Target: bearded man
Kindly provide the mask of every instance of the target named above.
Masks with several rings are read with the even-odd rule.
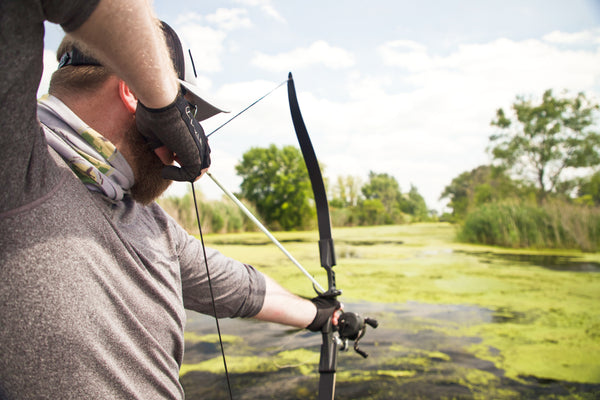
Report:
[[[0,309],[2,317],[0,371],[0,396],[13,398],[180,399],[184,397],[178,377],[184,350],[185,309],[213,315],[201,242],[188,234],[153,201],[171,184],[165,177],[180,178],[183,170],[171,165],[176,157],[166,136],[157,137],[152,132],[161,128],[145,129],[139,115],[152,122],[152,114],[163,110],[142,110],[135,93],[115,74],[96,60],[83,44],[67,36],[59,48],[59,69],[53,74],[48,95],[39,100],[38,115],[48,147],[48,174],[59,182],[51,193],[31,203],[2,215],[5,229],[12,232],[0,238],[3,256],[1,274]],[[206,248],[217,317],[250,317],[318,331],[340,306],[338,302],[309,301],[292,294],[252,267]],[[191,54],[184,51],[175,32],[168,25],[161,23],[181,87],[180,108],[202,120],[221,111],[203,100],[192,81]],[[205,141],[197,148],[202,151],[203,170],[209,166],[208,145]],[[39,221],[35,232],[19,228],[34,226]],[[203,137],[203,132],[193,132],[192,136]]]

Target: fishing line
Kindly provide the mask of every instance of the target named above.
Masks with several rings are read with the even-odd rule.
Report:
[[[225,355],[219,321],[217,315],[214,295],[207,259],[206,250],[203,238],[199,215],[198,207],[197,203],[195,190],[193,182],[190,182],[192,189],[192,194],[194,201],[194,206],[196,214],[198,226],[202,248],[205,264],[206,271],[213,312],[215,318],[218,335],[222,356],[226,378],[227,386],[230,400],[233,400],[231,385]]]
[[[270,91],[239,112],[231,118],[221,125],[205,136],[207,137],[207,138],[219,130],[233,120],[253,106],[257,103],[262,100],[284,84],[289,80],[285,80],[278,85]]]

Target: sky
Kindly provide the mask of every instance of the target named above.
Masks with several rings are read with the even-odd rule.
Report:
[[[370,171],[392,175],[405,193],[414,185],[430,208],[443,213],[447,200],[439,197],[453,178],[480,165],[492,163],[487,149],[490,135],[498,132],[490,124],[498,107],[508,110],[519,94],[538,100],[546,89],[572,96],[580,92],[600,103],[600,0],[456,0],[295,1],[247,0],[204,1],[192,0],[153,0],[157,16],[170,24],[192,51],[204,99],[231,113],[216,116],[202,123],[207,133],[287,79],[287,73],[292,71],[303,117],[319,160],[330,183],[338,176],[353,175],[365,182]],[[244,152],[254,147],[297,145],[289,110],[286,90],[283,86],[210,137],[213,175],[232,191],[237,191],[241,182],[234,169]],[[61,28],[47,22],[44,59],[45,67],[39,94],[46,92],[49,76],[56,67],[55,51],[63,35]],[[198,185],[207,198],[221,198],[220,189],[206,177]],[[168,193],[182,193],[186,186],[177,183]]]

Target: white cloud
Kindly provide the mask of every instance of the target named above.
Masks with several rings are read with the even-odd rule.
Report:
[[[190,47],[194,58],[196,70],[200,72],[217,72],[222,69],[221,58],[224,48],[224,42],[227,36],[225,32],[197,24],[190,21],[176,28],[177,31],[184,44]]]
[[[282,23],[286,22],[285,18],[273,7],[271,0],[236,0],[237,3],[253,7],[257,7],[268,16],[278,22]]]
[[[407,40],[396,40],[387,42],[380,46],[379,45],[378,51],[385,65],[390,66],[402,67],[411,71],[417,71],[429,69],[433,66],[434,61],[427,53],[427,48],[423,45],[413,41]]]
[[[253,26],[251,21],[247,16],[247,12],[245,9],[237,8],[230,9],[220,8],[213,13],[205,16],[195,13],[187,13],[178,17],[176,26],[176,30],[184,45],[190,48],[194,57],[195,65],[197,71],[207,73],[218,72],[222,70],[222,64],[221,60],[225,51],[235,51],[236,43],[230,41],[226,43],[229,33],[234,30],[249,28]]]
[[[378,48],[383,63],[395,70],[403,70],[393,81],[403,83],[404,92],[386,94],[382,89],[376,97],[372,93],[373,89],[370,84],[362,88],[360,78],[354,87],[355,91],[362,92],[379,105],[369,104],[392,114],[391,119],[378,115],[379,131],[388,148],[397,149],[397,160],[386,159],[384,165],[398,178],[403,189],[407,189],[406,177],[416,184],[430,206],[441,207],[437,199],[445,186],[460,173],[490,161],[485,149],[489,143],[488,138],[493,131],[490,122],[497,107],[510,107],[518,94],[539,95],[548,88],[569,90],[573,94],[584,90],[590,97],[597,97],[600,83],[600,50],[575,50],[554,45],[584,40],[592,43],[600,38],[600,33],[580,32],[566,36],[556,33],[546,35],[544,41],[535,39],[519,41],[500,39],[480,44],[463,44],[449,55],[437,55],[420,43],[408,41],[389,41]],[[385,149],[372,147],[372,151],[384,154]],[[397,104],[396,110],[390,110],[385,104]],[[359,98],[361,94],[355,93],[352,98]],[[378,160],[371,161],[381,164]]]
[[[178,15],[176,21],[176,25],[181,26],[181,25],[192,24],[198,24],[204,21],[205,21],[205,17],[202,15],[198,13],[194,12],[186,12]]]
[[[600,31],[596,29],[597,30],[588,30],[579,32],[575,32],[571,33],[559,31],[557,30],[543,36],[543,40],[544,40],[550,43],[561,44],[600,44]]]
[[[538,40],[513,41],[506,39],[498,39],[491,42],[482,44],[467,44],[459,46],[456,51],[446,56],[432,55],[425,47],[415,43],[397,42],[388,42],[379,47],[379,51],[383,62],[388,66],[401,68],[407,72],[403,74],[403,81],[412,85],[417,92],[429,92],[439,99],[451,96],[463,103],[482,103],[506,101],[518,94],[539,93],[551,87],[560,90],[564,88],[578,91],[592,88],[600,82],[600,72],[597,67],[600,63],[600,51],[569,50],[557,47],[549,43]],[[456,100],[446,102],[450,107]]]
[[[350,52],[341,48],[332,46],[323,40],[319,40],[304,48],[298,48],[289,52],[275,55],[270,55],[262,53],[257,53],[252,62],[255,66],[266,70],[277,72],[290,70],[292,66],[297,70],[311,66],[318,65],[322,65],[330,69],[336,70],[348,68],[355,64],[355,56]]]
[[[228,126],[228,129],[215,135],[215,139],[223,137],[235,137],[238,131],[243,134],[234,143],[230,143],[229,147],[243,144],[244,150],[254,143],[252,139],[260,136],[262,142],[258,146],[267,145],[271,141],[277,141],[281,136],[281,132],[289,128],[289,112],[285,88],[280,88],[255,105]],[[223,86],[213,94],[215,101],[222,105],[226,105],[231,112],[212,118],[204,123],[206,132],[211,131],[267,93],[273,90],[279,83],[262,80],[232,83]]]
[[[232,30],[252,27],[252,23],[247,16],[247,11],[244,9],[236,8],[232,9],[218,8],[215,13],[206,16],[206,21],[215,24],[220,28],[228,31]]]

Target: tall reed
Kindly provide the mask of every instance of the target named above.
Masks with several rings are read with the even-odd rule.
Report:
[[[588,252],[594,252],[600,250],[600,209],[592,207],[571,204],[565,201],[554,200],[547,202],[541,206],[530,203],[508,202],[492,203],[481,206],[469,213],[459,233],[459,240],[467,242],[518,248],[540,248],[577,249]]]

